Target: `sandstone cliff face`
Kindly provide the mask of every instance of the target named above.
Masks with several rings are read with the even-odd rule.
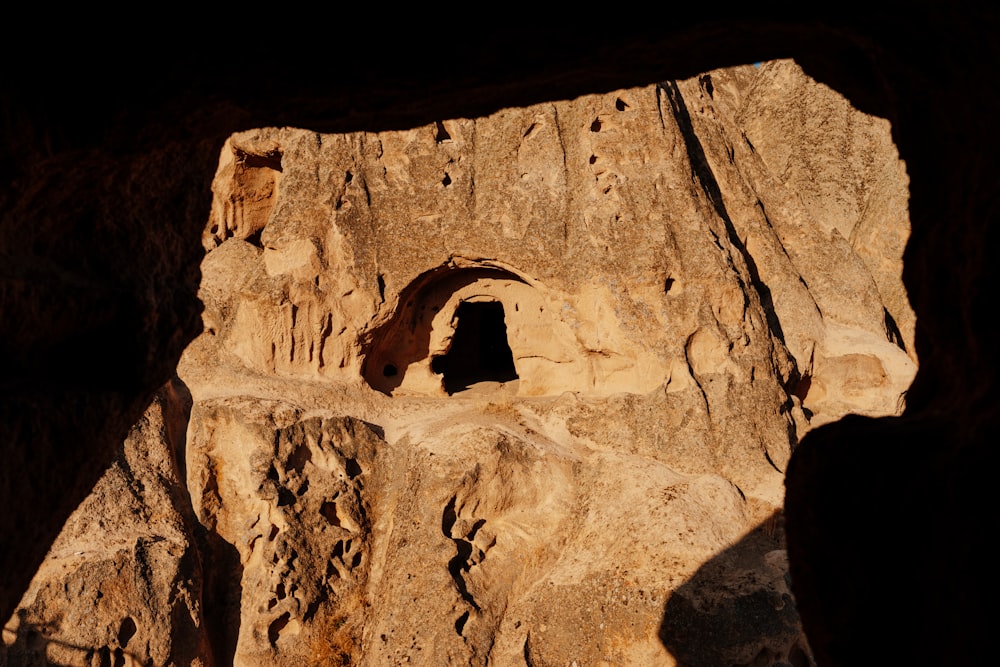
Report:
[[[838,95],[812,82],[790,61],[713,72],[693,79],[439,123],[400,132],[323,135],[296,129],[265,129],[233,135],[222,150],[202,265],[205,332],[187,351],[178,372],[194,398],[186,438],[186,480],[177,468],[161,476],[168,485],[187,484],[198,526],[177,506],[174,560],[79,554],[79,565],[144,575],[153,589],[184,590],[182,598],[139,593],[139,583],[113,611],[98,606],[95,622],[109,637],[88,634],[61,619],[85,599],[39,595],[79,575],[42,570],[5,635],[23,656],[40,655],[21,627],[45,628],[46,646],[79,646],[78,662],[112,650],[154,663],[431,665],[808,664],[787,582],[780,518],[784,466],[805,430],[848,413],[895,414],[914,373],[913,319],[898,277],[907,229],[905,171],[888,138],[888,124],[854,112]],[[128,516],[160,511],[162,500],[141,498]],[[61,540],[79,539],[71,526],[101,511],[83,506]],[[89,581],[95,596],[109,596],[104,574]]]

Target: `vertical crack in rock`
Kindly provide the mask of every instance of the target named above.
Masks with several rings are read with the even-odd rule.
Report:
[[[687,106],[675,80],[659,84],[668,99],[683,138],[692,171],[692,177],[698,181],[720,219],[724,222],[730,243],[738,252],[749,272],[752,287],[760,297],[767,322],[775,338],[783,344],[785,341],[780,322],[774,310],[770,289],[760,278],[755,261],[738,235],[724,203],[721,190],[693,126]]]
[[[551,109],[562,161],[564,183],[569,187],[569,184],[573,182],[570,171],[568,160],[566,144],[563,135],[563,130],[560,122],[558,109],[554,104]],[[569,235],[569,221],[564,218],[562,227],[563,233],[563,242],[568,241]]]
[[[457,518],[455,512],[456,497],[452,496],[442,515],[442,530],[445,536],[454,542],[456,549],[456,554],[448,563],[448,570],[461,597],[478,612],[480,608],[476,601],[469,592],[463,573],[467,573],[472,563],[471,558],[473,550],[473,544],[462,536],[454,536],[453,531]]]

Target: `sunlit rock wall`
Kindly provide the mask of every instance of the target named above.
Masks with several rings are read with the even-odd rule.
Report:
[[[223,149],[204,235],[203,290],[205,332],[187,351],[178,372],[192,395],[184,477],[198,525],[186,529],[206,576],[191,592],[207,610],[182,626],[157,597],[143,598],[144,612],[99,621],[118,634],[95,638],[60,620],[61,608],[26,597],[9,637],[29,655],[28,620],[50,641],[78,646],[83,656],[118,650],[155,660],[153,643],[140,650],[123,636],[178,636],[188,627],[199,628],[204,664],[573,664],[809,664],[786,578],[780,510],[784,466],[805,431],[847,413],[895,414],[914,372],[912,317],[898,278],[907,230],[906,177],[883,122],[858,114],[837,94],[808,80],[791,62],[713,72],[694,79],[496,113],[483,119],[451,119],[401,132],[323,135],[296,129],[264,129],[233,135]],[[43,573],[32,591],[76,575]],[[462,304],[494,305],[480,312]]]

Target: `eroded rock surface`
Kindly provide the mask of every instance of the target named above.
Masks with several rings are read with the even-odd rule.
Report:
[[[181,383],[171,383],[162,389],[126,439],[124,449],[83,504],[73,514],[56,541],[13,618],[3,629],[4,652],[0,653],[0,665],[213,665],[202,599],[204,576],[195,537],[197,524],[183,480],[184,441],[192,399]]]
[[[323,135],[296,129],[263,129],[234,135],[223,149],[206,231],[202,289],[206,332],[189,347],[178,371],[194,397],[187,439],[186,479],[199,523],[186,533],[205,563],[204,600],[216,624],[208,626],[206,664],[520,665],[683,664],[809,664],[787,582],[780,519],[783,473],[792,450],[808,428],[849,413],[895,415],[914,372],[911,311],[899,292],[899,254],[906,235],[906,177],[883,123],[859,114],[836,94],[810,81],[789,61],[713,72],[694,79],[436,123],[400,132]],[[837,166],[836,188],[821,174],[829,161]]]

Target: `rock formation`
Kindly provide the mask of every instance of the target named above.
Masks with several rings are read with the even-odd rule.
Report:
[[[141,420],[132,429],[119,456],[64,527],[13,618],[3,629],[4,653],[0,654],[0,665],[41,664],[70,665],[154,664],[213,665],[202,603],[204,576],[196,535],[196,522],[183,480],[184,443],[191,403],[183,384],[171,383],[159,392]]]
[[[130,436],[123,454],[67,525],[4,634],[9,664],[128,659],[145,664],[563,664],[806,665],[810,659],[788,586],[781,515],[783,472],[798,441],[811,427],[851,414],[897,415],[915,371],[914,318],[901,283],[902,250],[908,233],[906,174],[883,121],[862,114],[788,60],[709,72],[693,79],[504,110],[476,119],[448,119],[403,131],[330,135],[288,127],[233,134],[222,149],[205,232],[201,290],[205,331],[184,353],[177,381],[164,389]]]

